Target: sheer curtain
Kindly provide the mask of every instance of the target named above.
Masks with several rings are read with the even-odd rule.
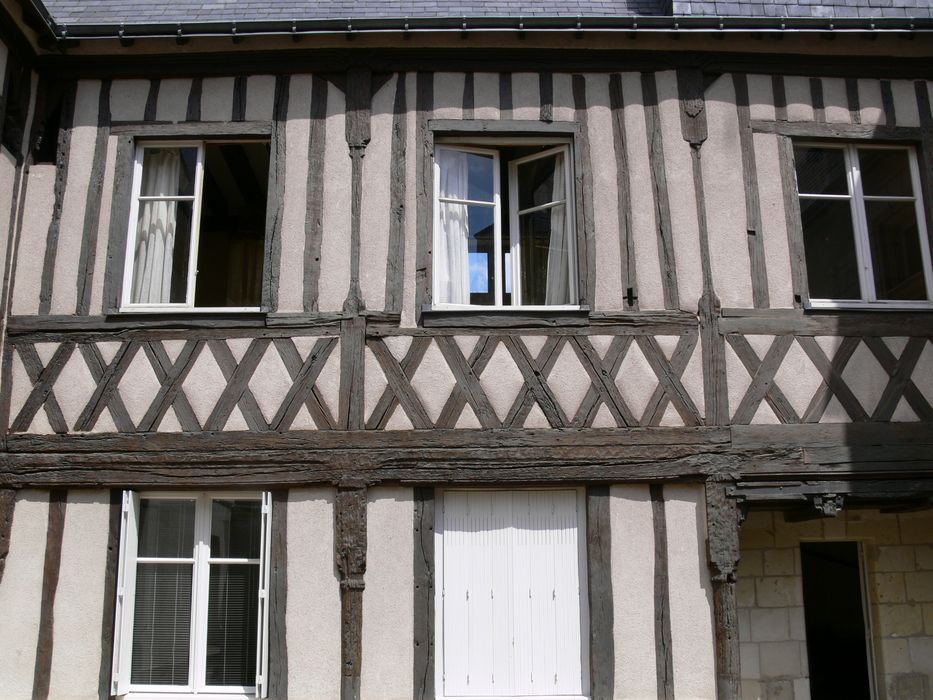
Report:
[[[443,261],[436,265],[438,301],[443,303],[466,304],[470,303],[469,290],[469,258],[468,251],[469,229],[469,210],[466,204],[442,203],[440,209],[440,234],[437,241],[436,260]],[[440,197],[466,200],[468,196],[469,166],[467,153],[444,148],[437,151],[440,171]]]
[[[567,203],[555,206],[551,210],[551,228],[548,255],[545,301],[546,305],[566,304],[570,303],[569,290],[569,267],[566,219]],[[559,153],[555,158],[552,201],[565,200],[566,196],[566,188],[564,168],[564,154]]]
[[[171,301],[171,287],[176,226],[177,201],[146,200],[139,203],[139,213],[134,256],[134,270],[131,297],[131,303],[167,303]],[[150,150],[146,153],[141,196],[174,196],[178,194],[182,163],[179,151],[166,149],[158,151]]]

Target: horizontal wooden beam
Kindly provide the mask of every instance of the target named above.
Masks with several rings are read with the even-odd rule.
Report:
[[[770,445],[778,447],[797,446],[804,448],[837,448],[841,446],[933,445],[933,423],[824,423],[819,424],[731,426],[730,430],[734,447],[745,448]]]
[[[842,311],[824,312],[787,309],[783,310],[749,310],[746,315],[739,315],[737,310],[724,310],[719,330],[724,334],[771,334],[863,336],[933,336],[933,314],[922,312],[867,310],[863,311]]]
[[[920,128],[908,127],[895,127],[882,125],[825,123],[758,120],[751,120],[751,127],[753,131],[761,133],[770,133],[794,137],[809,138],[837,138],[875,140],[901,140],[920,141],[923,132]]]
[[[130,135],[146,138],[195,137],[208,139],[219,137],[259,136],[270,137],[272,132],[272,122],[265,121],[210,122],[206,121],[190,122],[169,122],[161,123],[128,121],[112,122],[111,133],[115,135]]]

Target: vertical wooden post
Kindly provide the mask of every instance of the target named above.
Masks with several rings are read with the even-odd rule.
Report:
[[[741,697],[740,678],[740,665],[736,589],[736,568],[740,557],[739,544],[739,515],[737,503],[726,494],[727,480],[711,480],[706,483],[706,508],[708,535],[707,544],[713,589],[717,685],[717,700],[737,700]]]
[[[364,484],[342,484],[337,487],[335,524],[336,528],[336,562],[340,578],[341,606],[341,700],[360,700],[361,661],[362,602],[366,564],[366,536],[367,492]]]
[[[433,487],[419,487],[414,489],[415,507],[413,527],[414,547],[414,653],[414,700],[429,700],[435,696],[434,637],[435,602],[434,573],[435,492]]]

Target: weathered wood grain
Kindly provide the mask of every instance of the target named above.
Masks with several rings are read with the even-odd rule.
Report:
[[[392,414],[395,407],[399,405],[399,395],[396,389],[396,382],[402,381],[395,369],[390,369],[394,376],[390,382],[387,374],[387,386],[370,415],[366,425],[367,430],[384,428]],[[431,342],[430,338],[422,337],[415,337],[411,342],[404,358],[398,363],[405,382],[410,382]],[[395,364],[395,360],[387,350],[373,350],[378,341],[374,339],[367,339],[367,345],[380,363]],[[453,427],[453,425],[439,425],[434,427]],[[452,396],[457,393],[457,389],[453,389]],[[455,420],[459,412],[451,418]],[[411,398],[406,395],[406,400]]]
[[[209,341],[208,345],[227,383],[204,425],[204,429],[210,431],[222,431],[233,410],[234,406],[238,406],[250,429],[255,431],[267,430],[268,426],[256,401],[248,385],[271,340],[264,338],[255,338],[250,344],[239,363],[234,357],[228,345],[223,341],[217,340]]]
[[[246,75],[237,75],[234,79],[231,114],[232,114],[231,121],[238,122],[244,121],[246,109],[248,83]]]
[[[39,297],[38,314],[49,314],[53,289],[53,281],[61,224],[62,210],[68,177],[72,132],[74,123],[77,82],[67,86],[63,100],[56,161],[56,177],[54,187],[54,199],[52,216],[47,233]]]
[[[308,155],[308,170],[306,192],[306,203],[304,230],[304,257],[303,308],[305,312],[317,312],[320,275],[321,271],[321,251],[323,235],[324,181],[324,168],[328,82],[315,73],[312,78]]]
[[[621,75],[615,72],[610,76],[609,83],[610,108],[612,117],[613,143],[616,165],[619,239],[621,262],[621,289],[632,291],[627,301],[627,310],[634,311],[639,310],[638,295],[638,285],[636,267],[632,215],[632,200],[626,141],[624,114],[625,105]]]
[[[161,343],[149,342],[143,346],[160,385],[160,389],[137,428],[141,433],[156,430],[169,407],[173,407],[183,430],[189,432],[201,430],[201,426],[182,388],[184,382],[195,362],[205,346],[205,340],[187,340],[173,363]]]
[[[279,354],[293,382],[280,407],[270,423],[270,429],[278,431],[289,430],[302,404],[306,406],[318,429],[334,429],[336,425],[325,402],[314,384],[337,343],[337,338],[319,338],[303,363],[291,339],[279,338],[273,341]]]
[[[15,432],[27,431],[40,407],[44,407],[51,427],[55,432],[61,434],[69,431],[60,407],[54,395],[54,385],[75,347],[73,343],[65,342],[58,347],[47,365],[43,367],[34,346],[24,346],[17,349],[33,387],[29,395],[11,425],[11,430]]]
[[[897,124],[896,113],[893,96],[891,80],[882,80],[880,83],[883,111],[885,116],[885,125],[889,127],[895,127]]]
[[[266,212],[262,299],[262,306],[274,312],[278,309],[278,297],[282,241],[282,224],[284,213],[284,200],[286,156],[286,124],[288,111],[290,80],[289,76],[278,75],[276,79],[274,96],[273,123],[271,139],[268,190],[270,197]]]
[[[433,74],[425,71],[418,71],[416,79],[416,176],[415,189],[416,211],[416,250],[415,273],[416,277],[415,302],[416,320],[420,320],[420,311],[423,305],[431,302],[433,231],[433,135],[428,122],[433,110]]]
[[[87,194],[87,205],[85,209],[84,225],[79,257],[76,297],[76,315],[87,315],[90,310],[91,291],[94,279],[98,233],[101,210],[104,204],[102,197],[104,174],[108,144],[110,121],[110,102],[111,82],[105,79],[101,85],[98,104],[98,124]]]
[[[102,373],[95,389],[75,423],[74,430],[78,432],[92,430],[104,408],[110,404],[121,380],[140,347],[140,343],[134,342],[123,342],[111,362]]]
[[[614,620],[611,549],[610,486],[601,485],[586,487],[586,536],[589,615],[589,657],[591,698],[612,698],[614,694],[614,676],[615,654],[613,630]]]
[[[822,80],[816,77],[809,78],[809,85],[812,105],[814,113],[814,121],[818,123],[825,123],[824,90]]]
[[[102,603],[103,609],[100,634],[101,646],[101,655],[98,676],[98,700],[111,700],[111,685],[117,581],[122,505],[122,490],[112,489],[109,495],[109,519],[104,576],[104,594]]]
[[[775,338],[765,356],[760,361],[745,336],[728,336],[727,339],[753,379],[731,418],[733,423],[742,424],[751,423],[762,400],[766,400],[779,419],[785,423],[799,422],[799,418],[787,398],[774,383],[774,378],[794,340],[793,336],[779,336]]]
[[[847,104],[850,115],[850,121],[854,124],[861,124],[860,100],[858,86],[858,79],[850,77],[845,79]]]
[[[507,120],[512,118],[513,104],[513,97],[512,74],[509,72],[501,72],[499,75],[499,109],[500,111],[499,118],[503,120]]]
[[[680,309],[676,263],[672,232],[671,213],[663,148],[663,139],[659,112],[656,80],[653,71],[641,74],[641,82],[649,147],[649,159],[652,180],[653,204],[657,229],[659,258],[662,278],[662,292],[665,309]]]
[[[474,119],[475,100],[474,73],[471,71],[464,74],[464,84],[462,102],[462,112],[464,120],[470,120]]]
[[[864,140],[870,140],[915,141],[921,137],[921,129],[917,127],[910,127],[883,125],[832,123],[800,122],[776,122],[765,120],[752,120],[751,125],[754,132],[763,133],[769,133],[802,138],[840,138]]]
[[[585,75],[575,74],[572,77],[572,90],[576,120],[579,125],[579,132],[575,141],[575,171],[578,225],[577,230],[577,260],[579,295],[579,303],[595,305],[596,275],[595,220],[593,194],[592,160],[590,154]],[[579,222],[582,213],[582,227]]]
[[[363,385],[364,369],[364,355],[366,340],[366,319],[362,316],[355,316],[341,322],[340,357],[340,380],[339,415],[337,419],[337,425],[346,430],[363,430],[365,419],[363,401],[363,392],[358,389]]]
[[[201,117],[201,103],[203,82],[203,78],[199,76],[195,76],[191,81],[186,109],[186,121],[200,121]]]
[[[0,582],[2,582],[6,559],[9,553],[11,532],[15,506],[16,494],[14,489],[4,488],[0,490]]]
[[[335,515],[335,550],[336,564],[340,579],[341,605],[341,700],[359,700],[362,659],[362,600],[365,583],[367,536],[367,491],[365,487],[356,485],[350,486],[339,485],[336,492]]]
[[[108,367],[98,347],[93,344],[81,344],[78,348],[94,381],[99,383],[103,380]],[[121,432],[133,432],[136,428],[126,409],[119,392],[112,392],[106,407],[110,412],[117,430]]]
[[[268,655],[268,697],[272,700],[287,700],[288,696],[287,596],[288,543],[287,523],[288,489],[277,489],[272,492],[272,513],[270,551],[270,566],[268,638],[269,642]]]
[[[659,700],[674,700],[673,650],[672,641],[668,563],[668,546],[663,485],[655,483],[649,486],[652,509],[652,516],[654,539],[654,635],[656,647],[656,662],[657,692]]]
[[[821,418],[833,395],[835,395],[852,420],[861,422],[870,420],[868,415],[842,377],[843,370],[860,343],[860,338],[846,337],[841,343],[831,361],[827,359],[825,354],[813,337],[797,337],[799,344],[823,378],[823,382],[801,418],[805,422],[816,422]]]
[[[457,382],[460,391],[470,405],[483,428],[500,428],[501,424],[480,383],[478,375],[474,372],[473,368],[463,356],[457,343],[450,336],[443,336],[436,339],[437,344]]]
[[[115,135],[134,135],[149,138],[164,138],[231,137],[270,137],[275,127],[274,122],[260,120],[256,121],[225,122],[199,122],[161,123],[114,121],[110,132]]]
[[[796,308],[802,307],[809,298],[807,284],[807,275],[800,208],[797,190],[794,160],[793,143],[788,135],[783,135],[778,139],[780,169],[784,207],[790,257],[794,304]]]
[[[713,592],[713,603],[717,684],[717,697],[721,700],[737,700],[741,699],[739,629],[737,612],[736,569],[740,558],[738,509],[735,501],[727,496],[727,482],[720,480],[711,480],[706,483],[705,492],[707,531],[707,553],[710,566]]]
[[[745,193],[746,225],[751,277],[753,304],[755,308],[766,308],[770,306],[767,270],[765,257],[758,184],[758,178],[753,136],[751,126],[747,74],[735,73],[732,77],[738,115],[740,144],[742,155],[743,181]]]
[[[539,117],[540,121],[547,123],[553,121],[553,74],[549,71],[541,71],[539,74],[539,86],[540,104]]]
[[[55,488],[49,492],[49,504],[39,618],[39,624],[36,648],[32,700],[48,700],[53,648],[54,607],[59,577],[66,505],[67,507],[67,489]]]
[[[107,261],[104,273],[103,313],[111,313],[120,308],[122,301],[122,292],[127,240],[132,194],[135,145],[133,137],[129,135],[119,136],[116,155],[112,205],[107,250]]]
[[[783,75],[777,74],[772,74],[771,79],[773,100],[775,111],[775,119],[779,122],[785,122],[787,119],[787,105],[784,79]]]
[[[435,491],[433,487],[415,487],[414,492],[413,545],[414,597],[413,613],[414,641],[413,658],[414,700],[430,700],[435,697],[434,668],[434,632],[435,610],[434,600],[435,572],[434,543],[435,515]]]
[[[157,107],[161,84],[161,78],[154,78],[149,80],[149,88],[145,105],[143,120],[146,122],[152,122],[156,121],[157,113]]]
[[[933,421],[933,408],[912,379],[913,372],[927,342],[927,338],[910,338],[900,357],[896,359],[882,339],[875,337],[866,337],[862,339],[890,377],[888,382],[871,417],[871,421],[890,421],[902,396],[921,421]]]
[[[390,154],[391,168],[389,230],[389,238],[387,252],[385,294],[385,310],[390,313],[400,313],[402,308],[402,300],[405,293],[404,282],[405,249],[404,242],[407,217],[406,206],[408,187],[406,174],[407,170],[407,137],[408,129],[406,84],[407,78],[405,74],[398,74],[394,102]],[[464,114],[467,110],[467,88],[469,87],[469,98],[472,105],[472,73],[468,73],[464,91]]]

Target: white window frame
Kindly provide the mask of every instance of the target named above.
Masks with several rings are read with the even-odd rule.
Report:
[[[268,604],[271,521],[271,494],[251,492],[145,492],[125,491],[123,495],[113,650],[111,693],[129,700],[181,700],[186,697],[201,700],[246,700],[268,697]],[[136,575],[136,564],[150,562],[193,564],[191,629],[189,637],[189,676],[187,684],[179,686],[135,684],[131,682],[131,671]],[[207,607],[209,591],[209,568],[211,564],[259,564],[256,682],[254,686],[210,686],[205,683],[206,661]],[[137,556],[139,505],[143,499],[187,501],[195,503],[195,524],[192,556],[174,559],[162,557],[142,558]],[[261,503],[260,559],[230,558],[210,557],[211,514],[213,500],[255,500]]]
[[[262,307],[198,307],[194,304],[198,271],[197,267],[201,217],[201,207],[203,200],[204,160],[206,142],[202,140],[144,140],[136,143],[133,172],[133,185],[124,264],[120,313],[163,313],[167,312],[198,313],[231,313],[260,312]],[[193,201],[185,302],[165,303],[132,303],[131,298],[135,258],[136,239],[138,228],[139,204],[142,199],[153,200]],[[153,148],[197,148],[195,179],[192,195],[163,197],[141,197],[141,190],[145,150]],[[223,139],[218,143],[253,143],[258,141],[238,139]]]
[[[809,293],[809,272],[806,267],[806,261],[802,261],[807,282],[805,307],[815,309],[922,309],[933,308],[933,272],[929,239],[924,208],[919,166],[915,147],[905,145],[855,142],[835,143],[823,141],[795,141],[794,146],[841,150],[844,154],[848,194],[819,194],[801,193],[797,184],[798,203],[801,199],[849,201],[861,293],[861,299],[822,299],[812,298]],[[920,244],[921,259],[927,300],[881,300],[877,298],[865,205],[865,201],[913,201]],[[898,150],[907,152],[913,196],[868,196],[863,193],[858,150]]]
[[[435,641],[435,700],[502,700],[513,697],[520,697],[524,700],[590,700],[590,675],[588,643],[589,629],[588,572],[586,542],[586,502],[585,491],[582,487],[555,486],[528,488],[472,488],[438,489],[436,499],[434,543],[435,601],[434,635]],[[578,561],[580,618],[581,695],[470,696],[449,696],[445,695],[444,660],[444,588],[443,584],[444,564],[444,498],[448,492],[492,492],[572,491],[576,493],[578,520]]]
[[[435,151],[442,149],[492,156],[494,161],[493,202],[440,198],[440,164],[436,157],[433,164],[434,184],[433,250],[438,250],[441,233],[440,204],[444,202],[483,206],[494,208],[495,304],[456,304],[436,301],[440,294],[437,284],[437,275],[433,274],[432,308],[438,310],[533,311],[580,310],[579,303],[552,305],[521,305],[521,293],[519,215],[543,208],[554,206],[556,201],[524,211],[518,211],[517,182],[517,165],[563,152],[565,161],[565,225],[568,237],[569,288],[573,299],[579,298],[577,252],[578,244],[574,200],[572,142],[566,138],[493,137],[484,139],[440,138],[435,141]],[[553,146],[546,150],[518,158],[508,163],[509,213],[509,257],[513,304],[503,304],[503,268],[502,233],[503,213],[501,199],[502,186],[500,172],[501,166],[500,151],[504,148],[520,146],[549,146]]]

